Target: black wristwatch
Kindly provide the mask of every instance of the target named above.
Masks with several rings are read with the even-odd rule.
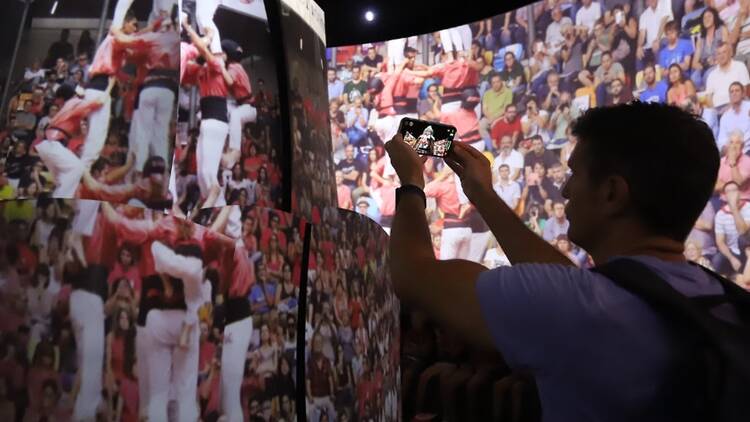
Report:
[[[396,207],[398,207],[399,202],[402,195],[406,193],[412,193],[418,195],[422,198],[425,209],[426,207],[426,196],[422,188],[415,185],[407,184],[396,189],[395,193],[396,197]]]

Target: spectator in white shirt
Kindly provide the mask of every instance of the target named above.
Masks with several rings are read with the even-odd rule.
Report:
[[[712,264],[716,271],[723,274],[740,273],[747,260],[745,250],[748,245],[744,238],[750,226],[750,203],[740,199],[739,187],[735,182],[731,181],[724,185],[724,193],[726,197],[726,204],[716,214],[714,228],[716,236],[716,241],[719,252],[712,258]]]
[[[547,27],[545,40],[546,44],[549,48],[549,53],[554,56],[560,49],[566,40],[562,34],[562,28],[565,26],[572,26],[573,24],[572,20],[567,16],[563,16],[562,11],[559,5],[557,5],[551,10],[552,21]]]
[[[32,63],[31,67],[26,69],[24,75],[24,82],[30,82],[34,85],[40,83],[44,80],[45,76],[45,70],[41,68],[40,60],[36,59]]]
[[[639,23],[640,32],[638,37],[636,54],[637,62],[637,70],[642,70],[647,62],[654,62],[659,49],[659,44],[663,34],[664,25],[672,19],[666,9],[657,7],[657,0],[646,0],[647,7],[640,16]]]
[[[329,68],[327,72],[328,82],[328,90],[329,100],[336,99],[341,99],[343,94],[344,86],[343,82],[337,78],[337,74],[335,69]]]
[[[497,182],[493,186],[494,190],[503,201],[507,204],[509,208],[514,209],[516,208],[520,199],[521,193],[520,187],[518,183],[510,179],[510,167],[506,164],[501,164],[497,172],[499,177]]]
[[[746,101],[745,88],[738,82],[732,82],[729,88],[729,106],[720,119],[720,125],[719,136],[717,140],[717,145],[720,150],[727,144],[732,133],[738,131],[742,132],[743,136],[743,153],[747,153],[750,148],[750,101]]]
[[[494,158],[493,165],[493,172],[497,173],[502,165],[507,165],[509,168],[509,179],[516,182],[519,178],[524,165],[524,158],[522,154],[514,149],[513,148],[513,139],[508,135],[504,135],[500,141],[500,153]]]
[[[601,7],[599,3],[591,0],[582,0],[582,6],[577,12],[575,18],[575,24],[578,30],[585,31],[584,34],[589,35],[592,33],[595,23],[602,15]]]
[[[750,78],[747,67],[741,62],[732,59],[732,47],[727,43],[722,43],[717,50],[717,61],[718,65],[711,70],[706,81],[706,91],[709,95],[709,106],[715,107],[721,107],[729,103],[729,86],[734,82],[738,82],[746,87],[750,84]]]
[[[551,242],[555,241],[559,235],[567,235],[570,224],[565,213],[565,204],[562,202],[555,202],[553,206],[553,216],[546,221],[543,232],[543,237],[546,241]]]

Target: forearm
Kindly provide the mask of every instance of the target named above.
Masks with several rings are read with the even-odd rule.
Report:
[[[429,228],[424,212],[424,203],[418,195],[410,193],[401,197],[393,220],[390,243],[391,269],[395,288],[410,282],[410,280],[425,264],[435,260],[432,245]]]
[[[740,166],[736,165],[732,168],[731,174],[732,178],[732,180],[740,186],[742,186],[746,180],[747,178],[740,173],[739,167]]]
[[[527,228],[514,212],[493,192],[487,192],[481,200],[475,205],[494,235],[513,264],[522,263],[554,263],[566,265],[574,265],[569,259],[555,248]]]
[[[717,238],[717,247],[722,255],[723,255],[727,258],[730,259],[734,258],[734,256],[724,241],[719,241]]]

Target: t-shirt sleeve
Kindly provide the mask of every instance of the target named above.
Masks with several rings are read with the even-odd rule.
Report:
[[[725,234],[725,231],[723,227],[720,223],[720,218],[719,220],[720,215],[718,212],[714,217],[714,230],[716,235],[723,234]]]
[[[578,338],[587,321],[592,320],[586,317],[597,302],[594,275],[587,270],[576,267],[552,264],[518,264],[511,267],[501,267],[481,273],[476,282],[476,291],[485,323],[489,330],[495,346],[504,356],[511,367],[517,368],[542,369],[565,364],[566,355],[565,350],[570,348],[572,339]]]

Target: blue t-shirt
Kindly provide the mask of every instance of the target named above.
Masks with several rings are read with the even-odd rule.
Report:
[[[511,367],[531,369],[536,379],[545,422],[560,421],[694,421],[695,417],[685,404],[693,402],[694,384],[679,378],[687,373],[680,359],[687,359],[682,344],[649,305],[600,274],[576,267],[550,264],[519,264],[512,267],[501,267],[482,273],[477,280],[476,287],[482,313],[495,344]],[[678,290],[687,296],[721,294],[721,285],[698,267],[684,263],[671,263],[652,257],[631,257],[649,266]]]
[[[661,81],[657,82],[653,88],[648,87],[640,94],[639,99],[644,102],[665,103],[667,95],[668,87],[666,82],[663,78]]]
[[[674,63],[679,64],[683,62],[686,57],[692,55],[694,51],[692,44],[690,41],[682,39],[678,39],[677,45],[671,50],[667,44],[659,51],[659,65],[664,69],[668,69],[669,66]]]
[[[251,290],[249,297],[251,305],[256,304],[262,304],[263,306],[259,309],[259,313],[263,314],[267,313],[270,309],[266,300],[263,289],[259,283],[255,283]],[[272,280],[268,280],[265,284],[265,292],[270,296],[275,298],[276,291],[278,284]]]

